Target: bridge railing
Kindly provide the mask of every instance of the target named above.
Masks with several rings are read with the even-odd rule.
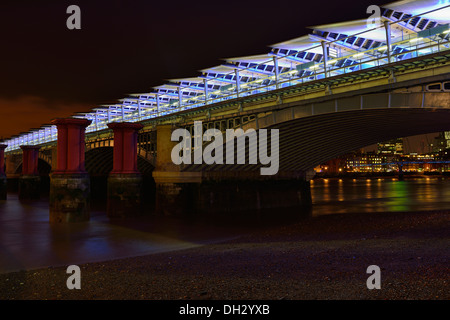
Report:
[[[180,88],[178,94],[179,99],[166,99],[167,102],[152,102],[151,106],[136,104],[128,104],[126,109],[122,103],[121,113],[115,110],[114,114],[106,116],[96,111],[79,117],[86,118],[93,121],[85,132],[93,132],[106,129],[109,122],[125,121],[134,122],[155,118],[181,111],[200,107],[238,98],[272,91],[278,89],[335,76],[343,75],[353,72],[382,66],[391,63],[419,57],[442,51],[450,50],[450,24],[441,24],[436,27],[418,32],[400,33],[391,33],[392,27],[401,30],[407,29],[409,21],[422,14],[418,14],[401,20],[384,23],[362,32],[333,40],[315,36],[321,44],[311,47],[304,51],[295,51],[286,55],[274,54],[265,61],[258,63],[249,63],[248,68],[237,67],[232,72],[216,74],[213,78],[206,77],[202,83]],[[5,141],[8,145],[7,152],[18,149],[23,145],[29,145],[46,143],[57,140],[56,126],[47,126]],[[349,39],[358,38],[371,40],[374,33],[386,33],[385,40],[376,41],[377,45],[365,50],[354,47]],[[323,50],[320,59],[309,61],[297,59],[300,53],[319,52]],[[337,46],[343,49],[345,53],[340,56],[329,58],[328,54],[330,46]],[[221,83],[218,89],[212,89],[211,84]],[[448,5],[428,12],[438,11],[450,7]],[[190,92],[187,98],[181,91]]]
[[[422,31],[424,32],[406,34],[390,39],[390,46],[386,42],[379,42],[379,46],[366,50],[353,50],[356,52],[331,59],[323,59],[319,62],[297,63],[287,70],[276,63],[283,59],[288,59],[296,56],[300,52],[295,52],[288,55],[274,57],[266,61],[227,73],[218,75],[210,81],[221,81],[229,84],[222,86],[216,90],[199,94],[193,97],[185,98],[161,105],[159,109],[151,108],[147,109],[138,116],[138,112],[132,112],[128,115],[116,117],[118,119],[125,119],[136,121],[159,117],[167,114],[199,107],[241,97],[262,93],[266,93],[273,90],[338,75],[346,74],[350,72],[379,67],[388,63],[406,60],[441,51],[450,50],[449,23],[430,29]],[[378,29],[386,29],[384,24],[371,29],[332,41],[323,41],[325,45],[312,46],[308,51],[312,51],[329,46],[334,43],[344,44],[347,39],[357,36],[363,38],[370,39],[370,36],[364,37]],[[399,25],[404,27],[408,21],[421,14],[390,23],[390,27]],[[260,77],[261,66],[268,66],[272,66],[272,73],[264,77]],[[229,79],[236,76],[236,72],[243,73],[250,80],[242,83],[240,77],[235,77],[235,81]],[[196,85],[195,87],[186,87],[185,90],[202,88]],[[431,11],[436,11],[449,7],[448,6]],[[95,131],[94,127],[87,130]],[[102,127],[107,128],[104,122]],[[207,78],[205,84],[209,83]]]

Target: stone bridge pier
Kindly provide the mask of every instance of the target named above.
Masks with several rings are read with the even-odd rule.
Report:
[[[268,218],[280,215],[289,211],[295,216],[300,216],[304,213],[309,215],[312,204],[310,185],[310,181],[314,175],[314,171],[302,172],[280,172],[274,176],[260,176],[260,170],[242,171],[228,171],[226,165],[221,166],[210,172],[206,166],[195,171],[183,171],[182,167],[174,164],[171,158],[172,149],[178,142],[171,142],[171,132],[176,128],[171,125],[157,126],[157,151],[156,166],[153,175],[156,185],[156,213],[168,215],[200,215],[206,219],[227,218],[242,220],[247,219],[250,221],[255,218]]]
[[[50,176],[50,222],[76,222],[90,220],[90,178],[85,169],[85,128],[92,122],[84,119],[57,119],[51,122],[57,126],[58,134],[56,153],[52,149],[52,163],[53,171]],[[114,133],[113,169],[108,178],[108,188],[107,211],[109,218],[124,217],[141,214],[142,184],[142,177],[137,168],[137,132],[144,127],[140,123],[112,123],[108,124]]]
[[[76,222],[89,220],[90,216],[90,182],[89,175],[85,170],[85,128],[92,122],[84,119],[56,119],[51,122],[57,126],[58,133],[57,148],[57,157],[56,166],[50,176],[50,197],[49,201],[50,215],[50,222]]]
[[[109,123],[108,127],[112,129],[114,133],[113,170],[109,175],[108,179],[107,204],[107,213],[110,218],[121,218],[129,216],[133,216],[142,214],[142,189],[143,179],[137,168],[137,147],[138,131],[143,128],[143,124],[133,123],[121,122],[123,123]]]
[[[171,141],[172,130],[176,128],[171,125],[161,125],[157,127],[157,149],[156,166],[153,172],[153,176],[156,186],[155,211],[157,214],[172,215],[176,216],[190,214],[195,208],[193,205],[201,180],[201,172],[182,172],[179,167],[172,162],[171,155],[172,149],[178,143]]]
[[[235,220],[240,221],[258,219],[296,218],[309,215],[311,211],[312,204],[310,184],[310,180],[307,173],[300,172],[292,173],[280,173],[275,177],[261,177],[258,172],[251,172],[243,171],[230,173],[220,172],[213,174],[206,173],[199,187],[198,197],[196,201],[196,210],[200,213],[207,216]]]

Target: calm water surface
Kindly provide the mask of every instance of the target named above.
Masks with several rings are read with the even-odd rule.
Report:
[[[411,211],[417,211],[440,210],[450,209],[450,179],[439,177],[419,177],[415,178],[406,178],[405,181],[399,181],[395,178],[349,179],[314,179],[311,185],[311,190],[313,201],[313,216],[329,214],[344,213],[398,212]]]
[[[92,211],[90,222],[53,226],[48,223],[48,202],[43,200],[26,203],[20,202],[16,194],[8,194],[8,201],[0,201],[0,273],[25,269],[31,269],[48,266],[58,266],[108,260],[112,259],[194,247],[236,237],[249,230],[238,227],[234,228],[205,225],[201,223],[187,223],[168,218],[154,218],[117,222],[110,222],[102,208]],[[311,189],[313,200],[313,216],[342,213],[357,213],[415,211],[450,209],[450,180],[438,177],[424,177],[399,181],[395,179],[317,179],[312,182]]]

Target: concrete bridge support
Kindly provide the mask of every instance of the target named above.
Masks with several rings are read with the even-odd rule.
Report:
[[[50,222],[76,222],[89,220],[90,216],[90,182],[88,173],[85,170],[85,128],[92,122],[84,119],[56,119],[51,122],[57,126],[58,133],[57,150],[57,165],[50,177],[50,198],[49,202],[50,214]]]
[[[137,168],[137,145],[138,131],[143,128],[143,125],[136,123],[111,123],[107,126],[112,129],[114,133],[114,138],[113,169],[108,178],[108,186],[107,213],[110,218],[121,218],[129,216],[134,216],[142,214],[142,189],[143,179]]]
[[[190,214],[194,208],[194,204],[199,185],[201,181],[201,172],[184,172],[180,171],[180,166],[176,165],[172,162],[171,155],[172,149],[178,142],[172,142],[171,139],[172,130],[175,129],[172,125],[162,125],[157,127],[157,149],[156,166],[153,175],[156,185],[156,197],[155,210],[157,214],[172,215],[178,216],[183,215]]]
[[[268,220],[275,218],[296,218],[309,215],[312,206],[310,186],[310,182],[302,177],[284,177],[264,179],[256,176],[248,172],[240,172],[235,178],[225,179],[209,179],[202,182],[198,194],[198,199],[196,207],[196,211],[202,214],[206,217],[219,221],[223,219],[250,222],[261,219]]]
[[[7,198],[7,180],[6,175],[4,170],[5,166],[5,162],[4,151],[7,146],[8,145],[0,144],[0,200],[6,200]]]
[[[312,178],[312,172],[281,172],[273,177],[264,177],[260,175],[260,171],[226,171],[228,170],[185,172],[181,171],[181,166],[176,165],[172,162],[171,155],[172,149],[178,142],[171,142],[172,125],[157,127],[157,150],[156,167],[153,173],[156,185],[156,212],[160,214],[177,215],[199,214],[203,216],[214,220],[218,218],[243,220],[247,219],[251,221],[256,218],[261,218],[279,216],[288,211],[297,217],[309,213],[312,204],[309,180]]]
[[[22,161],[22,174],[19,179],[19,200],[34,200],[40,198],[40,179],[38,171],[38,165],[39,151],[40,147],[36,146],[21,146],[23,154]]]

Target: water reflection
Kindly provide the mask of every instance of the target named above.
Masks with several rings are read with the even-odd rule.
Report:
[[[232,238],[249,231],[247,227],[238,225],[232,228],[228,225],[224,226],[211,226],[200,221],[194,222],[179,221],[169,218],[154,217],[143,220],[133,220],[110,222],[102,208],[93,209],[90,222],[51,226],[48,222],[48,202],[44,200],[21,204],[15,194],[8,194],[8,201],[0,201],[0,273],[11,271],[49,266],[57,266],[107,260],[117,258],[144,255],[152,253],[193,247]],[[361,213],[435,210],[450,209],[450,180],[436,177],[426,178],[406,179],[402,182],[395,179],[319,179],[310,184],[313,201],[313,208],[311,214],[315,216],[340,213]]]
[[[43,200],[26,203],[20,202],[16,194],[8,194],[8,201],[0,201],[0,273],[49,266],[57,266],[107,260],[194,247],[235,237],[243,231],[238,228],[204,227],[201,222],[188,223],[170,218],[159,217],[111,222],[102,210],[91,212],[91,221],[71,224],[51,225],[48,221],[48,202]]]
[[[391,178],[381,179],[326,179],[327,181],[320,179],[315,180],[311,187],[311,192],[313,200],[313,216],[341,213],[376,212],[424,211],[427,210],[441,210],[450,209],[450,179],[438,177],[420,177],[416,178],[408,178],[403,181],[399,181]]]

